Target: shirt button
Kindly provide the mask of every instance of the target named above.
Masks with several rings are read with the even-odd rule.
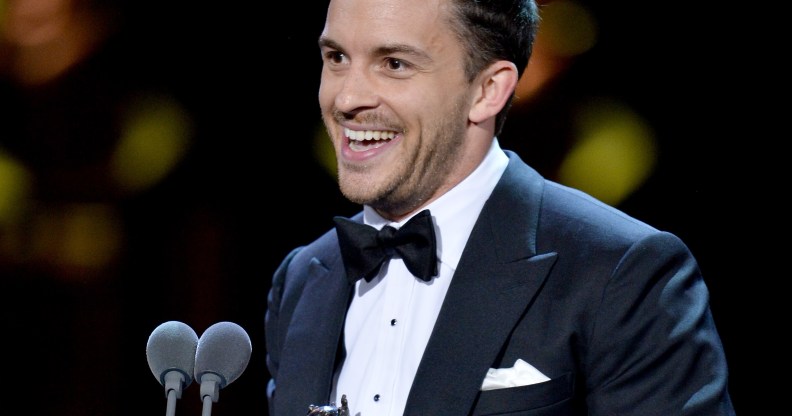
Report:
[[[378,401],[379,401],[380,397],[380,395],[379,394],[375,394],[373,398],[375,402]]]
[[[392,319],[390,322],[391,327],[392,326],[395,326],[397,321],[396,319]]]

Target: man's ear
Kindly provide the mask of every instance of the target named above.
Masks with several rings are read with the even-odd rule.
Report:
[[[511,62],[502,60],[495,62],[486,68],[474,81],[478,86],[474,93],[472,106],[469,113],[469,118],[472,123],[480,123],[491,117],[495,117],[511,98],[518,81],[518,72],[516,66]]]

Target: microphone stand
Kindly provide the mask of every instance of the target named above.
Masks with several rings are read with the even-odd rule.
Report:
[[[166,416],[175,416],[175,412],[177,399],[175,390],[170,390],[168,393],[167,399]]]
[[[175,416],[175,412],[177,399],[181,398],[182,392],[182,387],[184,380],[184,376],[178,371],[169,371],[165,376],[165,390],[167,394],[167,399],[166,416]]]
[[[211,373],[204,373],[201,377],[200,384],[201,386],[200,391],[203,404],[202,416],[211,416],[212,407],[212,403],[218,401],[219,397],[220,384],[222,383],[222,379],[217,374]]]

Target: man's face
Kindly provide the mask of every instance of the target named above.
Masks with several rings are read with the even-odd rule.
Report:
[[[463,179],[470,164],[466,160],[465,139],[472,86],[464,78],[464,46],[450,29],[448,0],[331,0],[326,22],[320,41],[323,63],[319,99],[322,115],[335,148],[338,164],[340,189],[353,202],[371,205],[390,219],[398,219],[431,201]]]

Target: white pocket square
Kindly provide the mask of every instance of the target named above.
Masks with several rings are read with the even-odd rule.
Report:
[[[518,359],[512,368],[507,368],[489,369],[483,382],[481,387],[481,391],[529,385],[551,380],[534,367],[521,359]]]

